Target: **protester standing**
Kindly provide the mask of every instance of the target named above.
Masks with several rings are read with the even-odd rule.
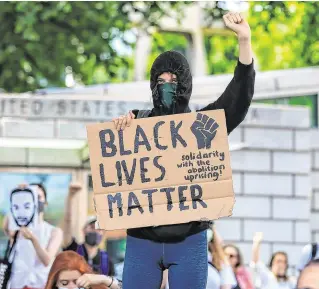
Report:
[[[67,197],[66,204],[63,229],[64,233],[63,240],[63,245],[64,251],[71,250],[76,252],[85,258],[85,259],[92,268],[95,273],[103,274],[110,276],[114,276],[114,265],[106,251],[99,248],[102,241],[103,237],[102,231],[95,228],[96,217],[89,217],[83,229],[84,239],[85,240],[84,244],[79,244],[76,240],[72,235],[72,215],[73,199],[78,192],[82,189],[82,185],[73,183],[69,187],[69,192]]]
[[[254,272],[255,276],[255,284],[257,288],[266,289],[294,289],[296,284],[295,278],[288,276],[288,255],[284,252],[277,252],[272,255],[268,268],[264,263],[263,264],[260,260],[259,256],[261,243],[263,238],[263,234],[259,232],[255,234],[253,241],[252,258],[251,266]]]
[[[169,268],[169,283],[172,288],[188,288],[205,289],[207,281],[207,240],[206,231],[210,225],[208,221],[173,225],[131,229],[128,232],[123,279],[123,289],[159,288],[162,282],[163,271]],[[150,84],[154,106],[152,110],[146,111],[134,110],[126,115],[113,120],[116,128],[121,131],[131,124],[131,119],[170,115],[190,112],[189,103],[192,92],[192,77],[190,67],[185,57],[179,53],[172,51],[167,51],[160,55],[154,62],[151,69],[151,77]],[[250,29],[248,24],[239,13],[227,13],[223,18],[227,27],[237,34],[239,46],[239,57],[233,78],[223,94],[214,102],[198,111],[202,112],[219,109],[225,109],[227,130],[229,134],[243,121],[248,111],[254,91],[255,72],[253,66]]]
[[[26,227],[21,227],[18,236],[15,248],[15,253],[10,284],[11,284],[10,288],[17,289],[29,289],[27,288],[43,289],[45,286],[51,265],[60,248],[62,241],[62,230],[53,226],[44,220],[44,211],[48,204],[47,199],[47,192],[42,184],[31,184],[37,189],[38,201],[38,223],[32,229],[32,230]],[[8,232],[11,237],[15,234],[12,232]]]

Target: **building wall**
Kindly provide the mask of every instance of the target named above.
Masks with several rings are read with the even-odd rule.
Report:
[[[250,110],[245,120],[230,136],[230,144],[243,143],[246,148],[232,152],[232,164],[236,203],[232,217],[216,221],[217,227],[226,242],[233,242],[239,245],[244,254],[246,263],[250,260],[252,240],[254,233],[260,231],[264,232],[264,241],[262,246],[261,259],[268,262],[271,253],[278,250],[286,250],[290,257],[290,262],[292,266],[296,264],[303,246],[312,240],[319,240],[319,131],[309,129],[310,123],[309,110],[305,108],[282,107],[278,106],[253,105]],[[59,118],[55,115],[54,119],[43,119],[13,118],[3,119],[1,134],[7,138],[44,137],[59,139],[64,139],[70,137],[74,140],[86,138],[85,123],[93,120],[74,118]],[[36,150],[36,154],[32,154],[32,149],[14,148],[1,148],[0,150],[0,163],[2,167],[6,165],[16,165],[34,167],[38,165],[49,166],[49,162],[55,162],[56,168],[68,166],[68,162],[72,161],[72,167],[81,166],[75,156],[70,156],[67,150],[53,152]],[[81,214],[81,222],[77,222],[75,233],[79,236],[85,217]],[[76,206],[81,213],[85,207]],[[310,198],[312,190],[314,195]],[[312,216],[310,223],[310,212]]]
[[[312,203],[311,210],[311,221],[312,237],[312,241],[315,242],[319,242],[319,130],[312,130],[311,135],[312,160],[312,194],[311,205]]]
[[[312,133],[309,129],[309,111],[303,108],[253,107],[240,127],[230,135],[230,142],[245,142],[247,147],[243,150],[231,152],[234,187],[236,195],[236,202],[232,217],[225,219],[221,219],[216,222],[217,228],[227,243],[237,243],[242,250],[246,263],[250,262],[252,241],[255,232],[264,231],[264,239],[261,252],[261,259],[268,263],[270,256],[273,252],[280,250],[286,251],[289,255],[291,265],[295,266],[298,261],[302,247],[311,240],[310,221],[311,183],[310,178],[312,153],[310,147],[310,137]]]

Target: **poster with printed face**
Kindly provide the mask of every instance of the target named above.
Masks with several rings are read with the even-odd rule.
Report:
[[[111,230],[185,223],[192,221],[212,220],[231,215],[234,203],[234,197],[228,140],[224,110],[216,110],[199,113],[192,113],[140,119],[134,120],[131,125],[124,130],[116,131],[113,123],[89,124],[87,129],[93,185],[95,210],[97,215],[99,229]]]
[[[18,230],[22,227],[34,228],[38,222],[38,198],[37,191],[36,187],[30,186],[23,188],[17,188],[11,191],[10,196],[10,202],[9,225],[9,230],[14,231]]]

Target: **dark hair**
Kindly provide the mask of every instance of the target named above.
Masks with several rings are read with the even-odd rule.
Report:
[[[229,245],[225,245],[223,248],[225,252],[226,247],[227,248],[231,248],[235,249],[238,257],[237,258],[237,262],[235,266],[235,268],[237,268],[243,265],[243,258],[241,253],[238,247],[232,244],[227,244]]]
[[[45,198],[45,201],[47,201],[47,192],[43,184],[41,183],[31,183],[30,186],[36,186],[42,190],[44,194]]]
[[[278,251],[274,253],[273,253],[270,260],[269,264],[269,268],[271,269],[273,265],[274,260],[277,255],[283,255],[285,257],[286,261],[286,268],[285,273],[283,277],[284,280],[287,280],[288,279],[287,272],[289,266],[288,261],[288,256],[286,252],[282,251]]]

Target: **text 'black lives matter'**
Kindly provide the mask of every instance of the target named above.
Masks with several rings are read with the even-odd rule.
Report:
[[[166,170],[160,163],[161,156],[155,156],[152,160],[148,157],[139,157],[138,155],[142,147],[150,152],[154,149],[158,149],[164,151],[170,147],[172,148],[187,147],[187,142],[182,136],[179,131],[183,124],[183,121],[175,121],[173,120],[168,122],[162,121],[155,123],[152,130],[152,135],[147,135],[141,126],[137,125],[134,136],[134,144],[132,148],[125,147],[125,137],[130,137],[130,135],[124,135],[123,131],[121,130],[117,132],[117,138],[112,129],[106,129],[99,132],[100,145],[101,149],[101,156],[104,158],[108,158],[131,155],[137,155],[133,159],[130,167],[125,160],[119,160],[115,162],[115,169],[117,173],[117,179],[112,181],[108,181],[103,163],[99,163],[100,177],[102,187],[122,186],[124,181],[126,184],[130,185],[134,184],[134,180],[139,176],[141,183],[148,183],[153,181],[158,182],[162,181],[165,178]],[[146,175],[148,174],[150,164],[158,170],[158,175],[152,179]],[[161,135],[161,130],[170,132],[170,140],[165,142]]]

